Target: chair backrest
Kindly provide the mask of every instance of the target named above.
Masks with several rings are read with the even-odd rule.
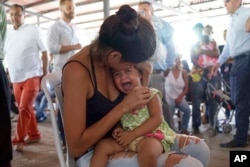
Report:
[[[62,120],[63,125],[64,125],[63,116],[63,98],[61,84],[60,84],[56,86],[54,90],[55,91],[56,99],[56,103],[58,104],[59,110],[61,114]],[[66,161],[67,167],[75,167],[77,166],[74,159],[69,153],[68,149],[65,151],[67,151],[66,154]],[[68,148],[67,145],[67,140],[66,143],[66,148]]]
[[[61,167],[66,167],[66,163],[61,145],[60,134],[56,118],[57,112],[56,106],[54,106],[52,97],[51,96],[51,92],[53,92],[56,85],[59,85],[61,82],[61,73],[55,72],[49,74],[44,77],[43,78],[41,83],[42,89],[44,92],[48,102],[50,110],[51,122],[55,140],[55,144],[58,157],[59,161]]]

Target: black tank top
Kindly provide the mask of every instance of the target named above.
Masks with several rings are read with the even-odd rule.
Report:
[[[88,99],[87,98],[86,109],[86,126],[88,127],[98,121],[110,111],[119,103],[121,102],[124,96],[121,92],[116,99],[112,102],[98,91],[94,65],[93,63],[92,56],[90,56],[91,58],[91,67],[93,74],[93,81],[92,79],[90,71],[84,64],[76,60],[71,60],[67,62],[64,66],[72,62],[76,62],[82,65],[88,72],[94,89],[94,93],[92,97]]]

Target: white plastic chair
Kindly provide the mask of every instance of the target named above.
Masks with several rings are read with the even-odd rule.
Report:
[[[59,72],[53,72],[43,77],[41,84],[43,90],[48,101],[49,106],[50,110],[51,119],[52,127],[54,135],[56,150],[58,156],[59,162],[61,167],[76,167],[76,164],[73,158],[73,157],[70,156],[67,148],[66,158],[64,155],[61,144],[60,134],[57,122],[57,117],[58,106],[62,116],[63,107],[62,109],[63,100],[63,97],[61,91],[61,78],[62,74]],[[53,99],[51,97],[51,92],[54,92],[56,96],[56,107],[53,103]]]
[[[63,97],[62,93],[61,84],[60,84],[56,86],[54,91],[55,91],[56,98],[56,102],[58,105],[60,113],[61,113],[63,126],[64,126],[63,115]],[[69,153],[67,148],[67,150],[66,157],[66,166],[69,167],[75,167],[77,166],[74,159]],[[68,149],[67,145],[67,140],[66,142],[66,149],[67,147]]]

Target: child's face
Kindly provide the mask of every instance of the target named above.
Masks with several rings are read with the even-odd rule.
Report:
[[[117,88],[122,92],[126,94],[127,94],[132,91],[134,87],[139,86],[141,86],[141,77],[142,77],[138,70],[134,66],[130,65],[125,65],[123,66],[122,66],[118,69],[112,69],[113,77],[114,82]]]

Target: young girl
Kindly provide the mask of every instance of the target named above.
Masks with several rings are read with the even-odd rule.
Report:
[[[106,138],[100,141],[95,148],[94,154],[91,161],[91,167],[103,167],[107,166],[108,158],[113,154],[124,150],[133,151],[138,153],[138,161],[140,167],[147,166],[156,167],[158,157],[163,153],[161,152],[170,151],[170,145],[174,143],[176,135],[172,129],[170,129],[166,122],[163,119],[161,103],[161,95],[159,91],[152,88],[150,100],[146,106],[141,106],[123,115],[121,119],[121,127],[115,128],[112,134],[113,138]],[[122,67],[121,69],[113,69],[113,76],[114,82],[116,86],[119,90],[125,94],[129,94],[132,90],[142,86],[141,83],[142,76],[139,70],[135,66],[131,66],[127,65]]]

